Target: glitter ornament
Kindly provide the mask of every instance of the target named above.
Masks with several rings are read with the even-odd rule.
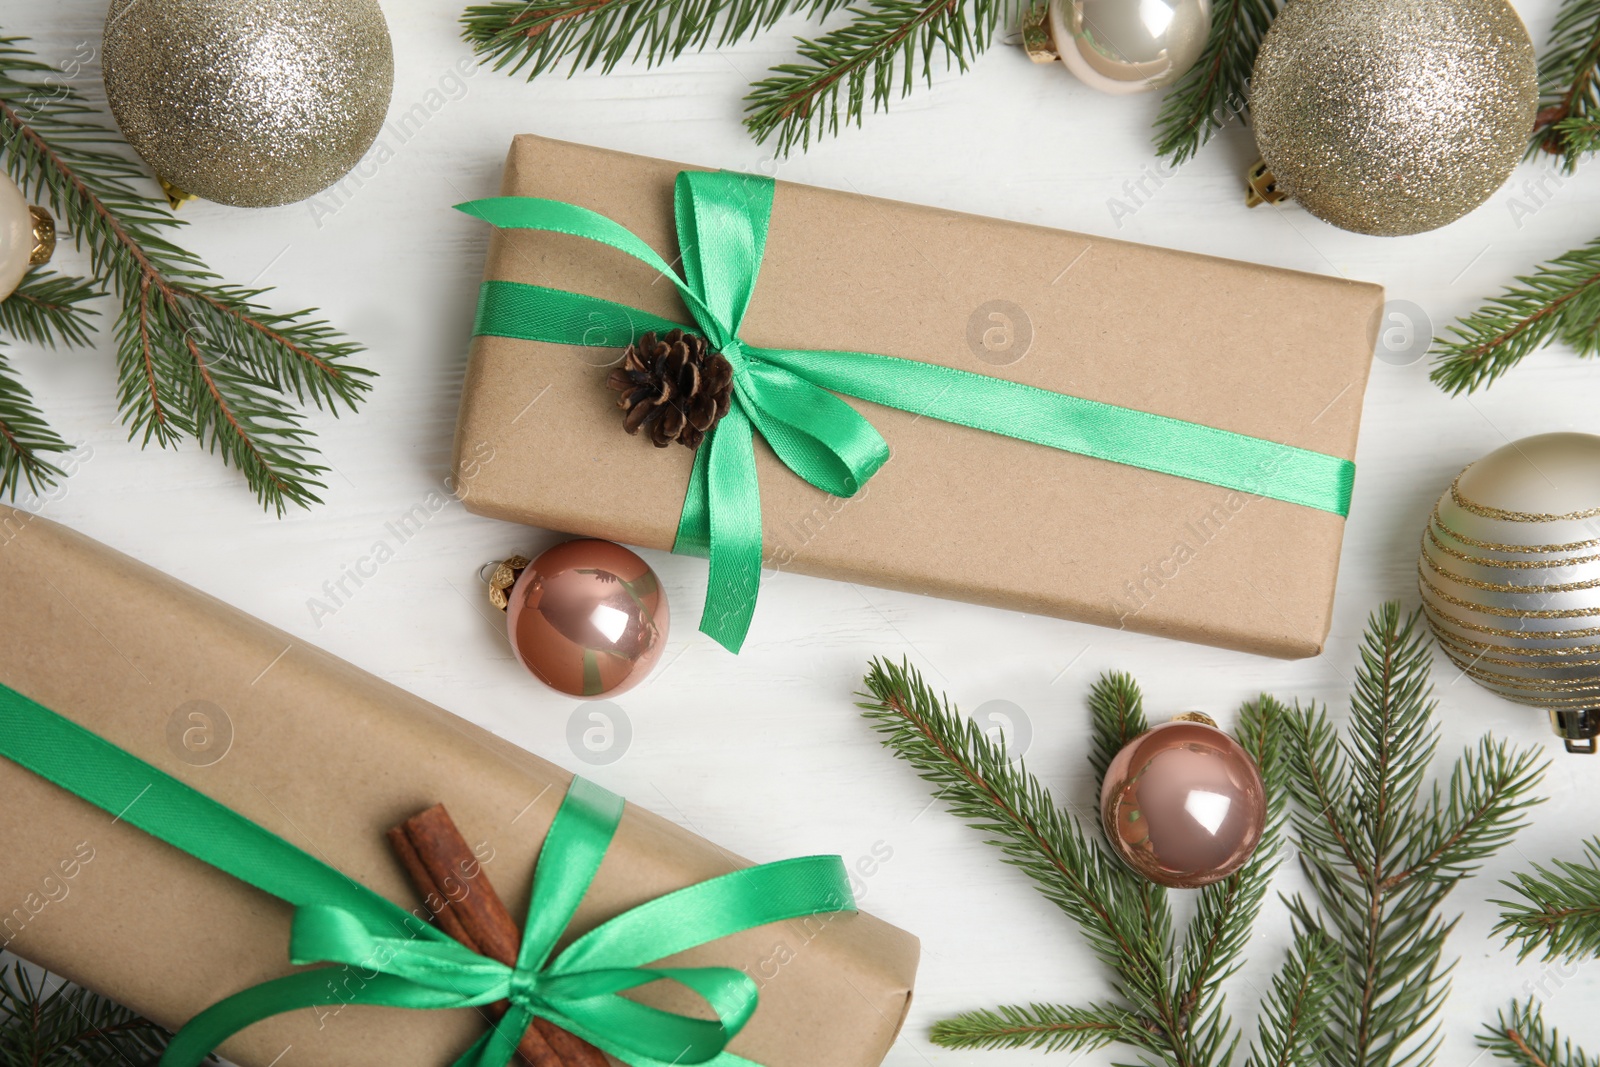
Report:
[[[655,573],[636,553],[608,541],[581,538],[555,546],[531,561],[516,556],[497,565],[489,579],[491,603],[506,610],[508,636],[518,660],[544,683],[561,692],[580,697],[614,696],[644,681],[659,660],[668,635],[669,609],[666,594]]]
[[[1136,872],[1154,882],[1171,888],[1197,888],[1222,880],[1244,865],[1254,852],[1264,832],[1268,804],[1258,767],[1241,745],[1201,713],[1189,713],[1143,733],[1126,744],[1110,762],[1102,782],[1101,807],[1104,830],[1118,856]]]
[[[53,217],[42,207],[30,206],[19,186],[0,173],[0,300],[4,300],[14,292],[30,267],[48,262],[54,251],[56,235]]]
[[[1111,94],[1129,94],[1171,85],[1195,63],[1204,47],[1210,30],[1210,0],[1052,0],[1048,8],[1049,56],[1060,58],[1076,77],[1094,89]]]
[[[1424,232],[1450,223],[1484,202],[1501,186],[1523,154],[1534,120],[1538,96],[1534,50],[1522,21],[1505,0],[1290,0],[1275,20],[1258,53],[1251,82],[1250,116],[1267,174],[1251,183],[1258,191],[1276,186],[1275,198],[1288,196],[1328,223],[1360,233],[1391,236]]]
[[[1495,450],[1462,471],[1436,505],[1422,539],[1419,579],[1425,614],[1440,646],[1459,668],[1479,684],[1516,703],[1549,710],[1555,731],[1565,739],[1567,751],[1593,753],[1600,730],[1600,437],[1577,433],[1553,433],[1524,439]]]
[[[275,206],[303,200],[344,177],[371,146],[386,116],[393,83],[393,58],[387,24],[375,0],[112,0],[104,29],[103,64],[107,98],[125,138],[180,200],[185,193],[236,206]]]

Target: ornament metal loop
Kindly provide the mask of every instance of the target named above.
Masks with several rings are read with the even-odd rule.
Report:
[[[1567,752],[1578,754],[1595,754],[1600,747],[1596,740],[1600,735],[1600,709],[1584,709],[1580,710],[1551,710],[1550,715],[1552,726],[1557,734],[1563,739]]]

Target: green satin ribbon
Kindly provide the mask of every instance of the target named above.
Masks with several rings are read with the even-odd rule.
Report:
[[[889,446],[868,421],[835,393],[1042,445],[1343,515],[1348,514],[1355,465],[1343,458],[1197,424],[928,363],[868,353],[759,348],[740,341],[739,332],[763,258],[774,192],[772,179],[730,172],[681,172],[675,183],[675,215],[683,269],[681,276],[643,240],[610,218],[576,205],[540,198],[502,197],[464,203],[457,208],[503,229],[541,230],[586,238],[622,251],[654,268],[675,285],[700,332],[734,367],[734,403],[697,452],[673,551],[709,556],[708,593],[699,628],[733,652],[741,646],[753,615],[762,564],[762,526],[752,435],[758,431],[788,468],[807,482],[837,497],[851,497],[889,459]],[[625,347],[643,332],[688,328],[650,313],[587,295],[492,279],[482,285],[474,333],[566,345]]]
[[[505,1067],[534,1017],[545,1018],[633,1067],[706,1064],[712,1067],[760,1067],[724,1049],[753,1016],[759,991],[751,977],[730,967],[650,967],[649,963],[753,927],[811,915],[856,910],[847,875],[839,856],[797,858],[741,870],[653,899],[587,932],[558,954],[554,950],[601,864],[623,812],[623,799],[582,778],[574,778],[540,851],[526,929],[515,967],[479,955],[323,862],[75,723],[0,684],[0,754],[180,850],[296,907],[288,952],[293,965],[335,964],[274,979],[227,997],[197,1015],[176,1034],[160,1067],[194,1067],[232,1034],[271,1015],[309,1007],[356,1003],[418,1009],[472,1008],[508,999],[511,1006],[499,1022],[457,1060],[454,1067]],[[706,1020],[651,1008],[619,994],[662,979],[678,982],[706,1000],[717,1019]]]

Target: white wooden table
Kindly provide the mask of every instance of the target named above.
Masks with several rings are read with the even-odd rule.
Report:
[[[908,656],[967,709],[1009,700],[1031,736],[1026,761],[1068,804],[1093,808],[1083,697],[1100,671],[1126,669],[1142,681],[1153,716],[1196,707],[1229,722],[1238,703],[1261,691],[1343,707],[1366,614],[1386,597],[1414,605],[1417,543],[1431,503],[1461,466],[1510,439],[1545,430],[1600,430],[1600,370],[1558,350],[1539,354],[1486,394],[1450,400],[1427,381],[1427,362],[1377,362],[1372,375],[1332,637],[1322,658],[1290,663],[784,573],[768,580],[747,650],[735,659],[693,629],[706,578],[703,561],[651,552],[678,616],[662,670],[620,701],[632,740],[598,757],[568,742],[588,709],[543,689],[514,662],[474,573],[483,560],[552,543],[554,536],[475,517],[453,502],[401,545],[385,525],[443,488],[486,230],[448,207],[493,192],[510,137],[527,132],[1035,223],[1379,282],[1443,326],[1526,268],[1600,233],[1600,177],[1556,177],[1545,163],[1523,165],[1507,186],[1467,219],[1430,235],[1386,240],[1339,232],[1296,208],[1246,210],[1239,175],[1255,156],[1249,132],[1234,128],[1134,203],[1127,190],[1158,165],[1149,144],[1158,98],[1106,98],[1005,46],[805,155],[774,163],[739,125],[746,83],[792,55],[797,20],[755,42],[667,65],[527,83],[473,67],[455,24],[463,0],[386,0],[397,60],[393,116],[441,90],[443,105],[353,195],[255,213],[190,203],[182,240],[230,280],[274,286],[277,307],[316,306],[365,345],[381,379],[358,417],[313,417],[331,471],[325,505],[278,521],[261,512],[237,474],[191,445],[175,453],[140,452],[117,422],[109,322],[94,349],[53,353],[6,345],[56,427],[87,456],[63,490],[26,505],[112,545],[623,793],[737,852],[762,861],[811,852],[892,853],[866,885],[866,908],[922,936],[925,956],[912,1015],[888,1062],[896,1067],[1017,1062],[1029,1055],[941,1052],[925,1040],[931,1022],[962,1010],[1018,1001],[1081,1003],[1108,995],[1108,980],[1068,921],[972,832],[936,806],[910,769],[883,750],[851,704],[868,656]],[[1471,1035],[1504,1004],[1540,989],[1551,1019],[1600,1052],[1600,1026],[1583,1006],[1600,987],[1600,969],[1520,966],[1490,938],[1498,878],[1554,855],[1571,855],[1599,825],[1600,761],[1559,754],[1541,715],[1481,692],[1437,657],[1444,753],[1452,754],[1490,728],[1555,757],[1535,824],[1451,901],[1465,913],[1446,954],[1459,956],[1440,1067],[1466,1067],[1478,1054]],[[51,63],[98,45],[106,0],[0,0],[4,32],[30,35]],[[1227,1003],[1250,1036],[1259,995],[1287,939],[1287,918],[1274,899]],[[332,616],[316,619],[310,603],[346,566],[387,538],[395,556]],[[1546,36],[1556,0],[1519,3],[1537,42]],[[76,82],[92,99],[103,100],[96,62]],[[1120,1049],[1086,1057],[1094,1065],[1129,1056]],[[1279,875],[1280,890],[1301,885],[1296,870]],[[70,271],[83,261],[68,248],[58,262]]]

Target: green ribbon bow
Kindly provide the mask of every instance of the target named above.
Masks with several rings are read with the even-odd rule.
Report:
[[[714,1067],[760,1067],[724,1049],[750,1019],[759,1003],[756,982],[730,967],[650,967],[646,964],[747,929],[793,918],[856,909],[846,873],[839,856],[797,858],[736,871],[649,901],[587,932],[558,954],[553,951],[598,870],[624,809],[623,799],[584,779],[574,778],[540,851],[526,930],[515,967],[477,954],[442,932],[256,824],[73,722],[0,684],[0,754],[151,835],[296,907],[290,942],[291,963],[341,965],[298,972],[236,993],[198,1014],[178,1032],[161,1060],[161,1067],[194,1067],[232,1034],[269,1016],[306,1007],[356,1003],[419,1009],[471,1008],[509,999],[511,1009],[455,1063],[455,1067],[506,1067],[532,1019],[543,1017],[634,1067],[704,1064]],[[659,1010],[622,997],[623,992],[660,980],[676,981],[705,999],[717,1017],[715,1022]]]
[[[932,364],[868,353],[758,348],[738,338],[763,257],[775,187],[769,178],[730,172],[685,172],[675,179],[675,214],[684,274],[680,275],[640,237],[603,215],[573,204],[539,198],[501,197],[460,204],[457,209],[504,229],[541,230],[588,238],[639,259],[672,281],[708,344],[728,359],[734,371],[734,403],[697,452],[673,551],[709,556],[709,583],[700,629],[732,651],[741,647],[753,615],[762,564],[762,526],[752,436],[757,430],[788,468],[810,484],[837,497],[851,497],[889,459],[889,446],[869,422],[835,393],[1038,444],[1344,515],[1349,507],[1355,467],[1349,460],[1228,431]],[[491,279],[482,285],[474,333],[566,345],[625,347],[643,332],[688,328],[647,312],[587,295]]]

